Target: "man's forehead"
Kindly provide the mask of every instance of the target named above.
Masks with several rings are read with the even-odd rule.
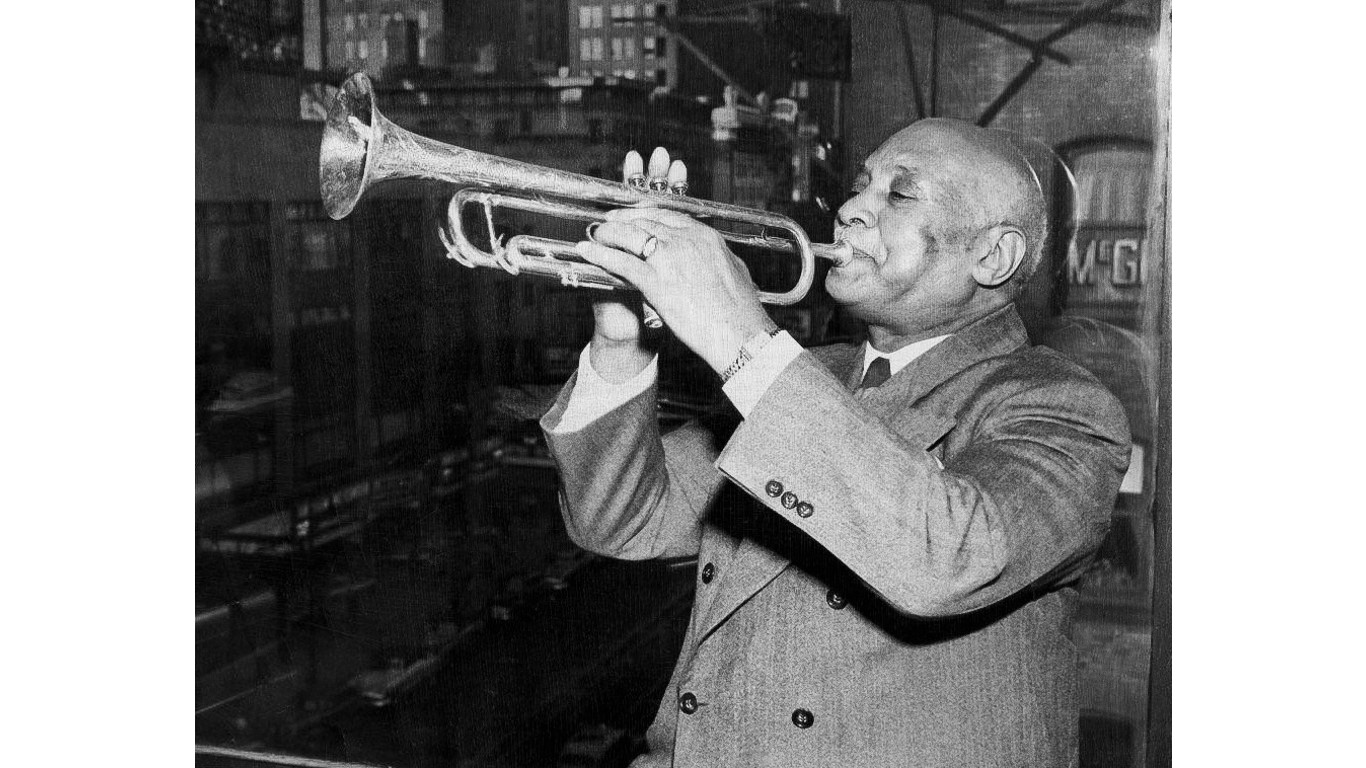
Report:
[[[863,166],[865,171],[922,177],[931,176],[964,159],[961,144],[956,152],[952,146],[955,142],[941,132],[926,130],[917,130],[912,126],[893,135],[868,156]]]

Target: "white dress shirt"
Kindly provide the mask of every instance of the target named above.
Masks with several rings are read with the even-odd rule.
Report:
[[[601,377],[591,366],[589,346],[585,346],[580,356],[577,381],[555,433],[575,432],[638,395],[657,381],[657,354],[640,373],[625,382],[614,384]],[[742,417],[747,417],[773,382],[803,349],[787,332],[781,331],[722,386],[723,392],[732,402]],[[889,358],[891,373],[895,374],[915,359],[948,337],[944,335],[916,342],[889,353],[879,352],[866,342],[863,346],[863,374],[875,357],[882,356]]]

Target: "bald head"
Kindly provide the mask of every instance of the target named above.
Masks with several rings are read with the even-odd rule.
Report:
[[[961,212],[960,224],[964,235],[989,227],[1003,225],[1019,229],[1027,242],[1027,255],[1010,282],[1020,288],[1038,267],[1047,233],[1047,211],[1039,179],[1025,158],[1012,134],[999,130],[982,128],[965,121],[941,118],[928,118],[916,122],[895,134],[876,150],[874,155],[915,155],[920,158],[931,158],[942,173],[941,183],[954,209]]]

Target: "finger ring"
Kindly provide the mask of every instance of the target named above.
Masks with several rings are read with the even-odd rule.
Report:
[[[650,235],[637,254],[640,259],[647,261],[657,248],[658,240],[656,236]]]

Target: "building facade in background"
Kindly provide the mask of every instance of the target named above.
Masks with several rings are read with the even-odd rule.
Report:
[[[678,86],[678,51],[670,35],[659,20],[678,11],[678,0],[647,2],[643,0],[628,0],[624,2],[603,2],[599,0],[568,0],[569,31],[568,40],[570,73],[579,76],[611,76],[650,82],[659,87],[672,90]]]
[[[325,44],[325,69],[363,71],[375,78],[382,78],[389,70],[441,67],[446,61],[447,0],[322,0],[322,27]]]

